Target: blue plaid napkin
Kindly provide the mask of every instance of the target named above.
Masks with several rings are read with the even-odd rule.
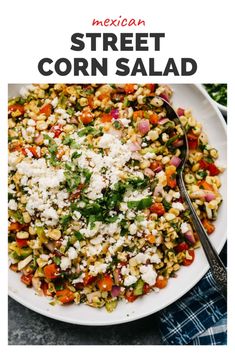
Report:
[[[227,303],[218,291],[210,270],[207,273],[196,286],[175,303],[169,306],[160,312],[160,329],[161,331],[163,344],[170,345],[227,345]],[[226,248],[225,246],[222,256],[226,257]]]

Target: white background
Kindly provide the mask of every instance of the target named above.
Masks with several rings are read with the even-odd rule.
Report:
[[[229,161],[230,181],[228,186],[230,199],[229,246],[230,281],[232,282],[233,271],[234,227],[232,222],[234,205],[233,197],[234,189],[234,161],[233,157],[234,121],[234,106],[235,86],[233,82],[235,61],[232,53],[234,26],[234,12],[232,8],[233,1],[223,0],[173,0],[161,1],[155,0],[135,1],[119,0],[115,2],[105,0],[89,1],[69,0],[65,1],[55,0],[41,0],[37,1],[23,0],[1,1],[0,13],[1,36],[0,73],[0,107],[1,125],[0,134],[1,168],[0,172],[1,182],[1,239],[1,298],[0,302],[1,308],[1,343],[3,349],[11,351],[32,349],[32,347],[7,347],[7,260],[6,251],[7,213],[6,209],[7,153],[7,83],[56,82],[125,82],[129,81],[144,82],[195,83],[229,83],[229,134],[231,138]],[[161,40],[161,51],[149,53],[149,57],[156,57],[160,70],[169,57],[174,57],[177,63],[181,57],[192,57],[198,62],[198,71],[194,76],[184,77],[175,77],[143,78],[139,76],[131,79],[113,76],[115,60],[119,57],[127,57],[133,60],[137,56],[142,56],[146,60],[148,52],[114,52],[75,52],[70,50],[71,43],[70,38],[74,32],[96,32],[104,31],[117,33],[122,31],[165,32],[165,38]],[[88,60],[92,56],[99,58],[108,56],[111,70],[108,78],[76,77],[70,76],[60,77],[56,75],[44,77],[38,72],[37,65],[39,60],[44,57],[55,59],[62,57],[72,58],[85,56]],[[116,28],[91,27],[92,19],[118,18],[119,16],[130,18],[143,19],[146,23],[145,27]],[[229,290],[230,306],[229,324],[230,330],[229,344],[230,350],[235,340],[232,333],[234,326],[234,284],[230,284]],[[153,351],[157,349],[175,351],[175,347],[154,347],[148,346],[144,348]],[[218,351],[227,347],[190,347],[197,349]],[[119,350],[125,348],[96,347],[95,350],[100,351],[115,349]],[[74,347],[56,347],[57,351],[78,349]],[[137,346],[125,349],[142,352],[143,347]],[[90,351],[92,346],[80,348],[84,351]],[[34,349],[47,349],[51,351],[50,347],[34,347]],[[180,347],[188,351],[188,347]]]

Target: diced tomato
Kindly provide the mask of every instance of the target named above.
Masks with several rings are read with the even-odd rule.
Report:
[[[102,123],[111,122],[113,118],[111,114],[103,114],[101,118],[101,121]]]
[[[159,275],[157,278],[155,285],[157,288],[162,289],[166,287],[168,283],[168,279],[167,278],[162,276],[163,275]]]
[[[184,115],[185,111],[183,108],[178,108],[177,111],[177,113],[179,117]]]
[[[212,185],[208,183],[204,180],[199,180],[197,184],[199,187],[200,188],[205,190],[214,191],[214,189]]]
[[[149,293],[151,288],[149,284],[145,283],[143,287],[143,294],[145,294]]]
[[[50,131],[54,133],[54,137],[57,138],[58,138],[63,131],[62,126],[63,125],[58,124],[60,125],[55,125],[51,127]]]
[[[144,111],[140,110],[136,111],[134,111],[133,116],[133,120],[137,120],[139,117],[140,119],[144,117]]]
[[[194,132],[191,132],[187,134],[189,149],[191,150],[195,150],[198,146],[198,136],[194,134],[192,133]]]
[[[86,107],[87,108],[84,108],[79,118],[80,118],[81,122],[85,125],[86,125],[92,122],[94,117],[93,113],[91,112],[90,108]]]
[[[155,84],[147,84],[145,85],[147,89],[148,88],[151,92],[154,92],[155,88]]]
[[[176,181],[176,167],[172,165],[171,166],[167,166],[165,170],[166,177],[167,181],[167,185],[171,188],[175,188],[177,184]]]
[[[88,106],[92,109],[94,109],[94,96],[93,95],[89,95],[87,99],[88,99]]]
[[[154,244],[156,241],[156,237],[152,234],[150,234],[146,236],[146,238],[150,244]]]
[[[19,116],[24,114],[25,110],[24,111],[24,106],[23,106],[19,104],[15,104],[11,105],[8,107],[8,111],[12,113],[12,112],[16,112],[18,113],[19,111]]]
[[[209,235],[214,232],[215,228],[215,227],[210,221],[205,218],[202,220],[202,223],[208,235]]]
[[[17,232],[25,228],[26,226],[25,224],[21,224],[18,222],[12,222],[9,226],[9,231],[16,232]]]
[[[154,114],[149,115],[149,120],[151,124],[156,125],[158,122],[159,118],[157,114],[156,113],[152,113]]]
[[[132,84],[125,84],[124,91],[125,89],[126,94],[129,94],[134,92],[135,90],[134,86],[136,85]]]
[[[24,273],[21,277],[21,281],[27,286],[31,286],[32,284],[32,282],[33,274],[24,275]]]
[[[66,304],[74,301],[75,296],[73,292],[71,290],[67,289],[62,289],[64,290],[60,290],[56,291],[56,295],[58,299],[61,303]]]
[[[87,274],[86,273],[84,280],[83,278],[83,282],[84,286],[87,286],[91,284],[95,281],[97,277]]]
[[[184,251],[189,249],[189,247],[187,243],[186,242],[182,242],[180,243],[174,248],[177,253]]]
[[[29,240],[25,239],[20,239],[16,238],[16,242],[19,247],[22,248],[27,246],[28,245],[27,241]]]
[[[199,165],[201,169],[206,170],[207,170],[209,163],[203,159],[202,158],[199,162]]]
[[[128,302],[134,302],[137,298],[137,296],[133,294],[133,290],[127,290],[126,295],[125,293],[125,298],[126,298]]]
[[[165,213],[165,209],[162,203],[155,203],[151,205],[149,209],[151,213],[155,213],[159,216],[161,216]]]
[[[210,176],[215,176],[221,173],[220,172],[220,171],[215,164],[211,163],[210,163],[208,167],[208,170],[210,174]]]
[[[192,259],[187,259],[186,257],[183,261],[183,265],[186,266],[187,266],[191,265],[194,260],[195,256],[195,251],[192,249],[187,250],[188,253],[191,258]]]
[[[104,275],[101,279],[97,281],[97,284],[100,290],[103,291],[111,291],[113,285],[113,281],[110,275],[106,274],[107,275]]]
[[[51,104],[47,104],[41,108],[39,112],[41,113],[39,114],[43,114],[47,117],[48,117],[50,116],[52,112],[52,108]]]
[[[206,170],[208,170],[210,175],[211,176],[215,176],[219,174],[220,174],[220,170],[218,169],[214,163],[210,163],[202,159],[202,160],[199,161],[200,168]]]
[[[162,165],[160,161],[153,160],[155,161],[151,162],[150,167],[151,170],[155,171],[163,167],[162,166]]]
[[[51,263],[53,264],[46,265],[44,268],[44,274],[47,279],[54,279],[58,278],[58,272],[59,274],[58,267],[55,265],[57,264]]]
[[[192,139],[190,134],[188,134],[188,146],[190,150],[194,150],[197,149],[198,145],[198,140],[197,136],[196,138],[192,137]]]

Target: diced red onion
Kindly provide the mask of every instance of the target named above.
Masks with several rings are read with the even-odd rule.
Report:
[[[111,293],[112,297],[118,297],[120,293],[121,289],[120,286],[114,285],[112,288]]]
[[[171,144],[175,147],[179,147],[183,146],[184,143],[183,140],[177,140],[179,141],[175,141]]]
[[[183,108],[178,108],[177,111],[177,113],[179,117],[184,115],[185,111]]]
[[[134,143],[130,143],[128,146],[130,150],[130,151],[135,152],[141,150],[141,146],[136,142],[132,142]]]
[[[156,173],[157,173],[161,171],[163,170],[161,169],[163,169],[161,165],[160,165],[154,170],[155,172]]]
[[[176,166],[174,167],[178,167],[180,165],[181,161],[181,159],[179,157],[175,156],[173,156],[170,161],[170,164]]]
[[[194,235],[192,231],[190,230],[191,231],[187,231],[184,235],[187,240],[192,244],[195,244],[196,241]]]
[[[208,203],[209,202],[215,199],[216,198],[214,193],[209,191],[206,191],[205,189],[205,199]]]
[[[142,119],[138,124],[138,129],[141,134],[141,135],[145,135],[150,129],[150,125],[149,120],[145,119]]]
[[[119,110],[117,109],[113,109],[113,111],[112,109],[110,113],[114,119],[118,119],[119,117]]]
[[[144,170],[144,174],[150,178],[154,177],[155,175],[154,171],[153,171],[149,168],[145,168]]]
[[[160,96],[162,98],[166,101],[169,102],[169,96],[165,93],[161,93]]]
[[[170,120],[167,118],[163,118],[159,120],[158,123],[158,124],[163,125]]]

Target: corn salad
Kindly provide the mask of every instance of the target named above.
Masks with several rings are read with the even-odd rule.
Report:
[[[119,300],[124,299],[130,302],[153,291],[157,292],[167,286],[168,279],[176,277],[180,267],[191,265],[195,257],[195,248],[199,246],[198,237],[191,224],[190,213],[180,195],[176,180],[177,168],[180,164],[183,131],[181,127],[168,118],[159,96],[171,102],[173,92],[169,86],[153,84],[93,84],[89,85],[65,84],[35,84],[22,89],[19,96],[9,100],[9,254],[12,270],[21,273],[21,281],[41,295],[50,296],[53,304],[82,303],[95,307],[105,307],[110,312],[114,310]],[[219,152],[210,145],[201,125],[193,116],[190,110],[178,108],[177,112],[188,137],[190,152],[184,178],[192,202],[208,234],[214,231],[214,223],[222,200],[219,190],[221,184],[218,176],[223,170],[214,164]]]

